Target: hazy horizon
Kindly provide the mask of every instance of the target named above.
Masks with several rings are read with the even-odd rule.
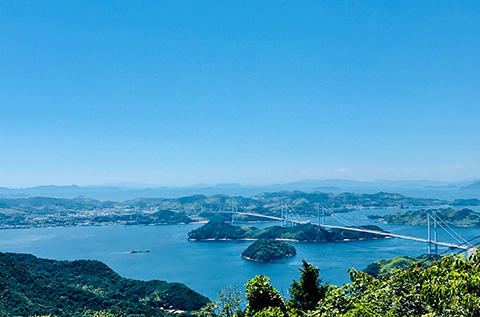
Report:
[[[177,185],[134,182],[105,183],[93,184],[66,183],[64,184],[39,184],[28,186],[7,186],[0,184],[0,187],[12,189],[24,189],[28,188],[53,186],[58,187],[70,187],[74,186],[83,187],[121,187],[134,189],[137,188],[141,189],[150,188],[159,188],[163,187],[170,188],[184,188],[207,187],[236,186],[251,186],[260,187],[264,186],[285,185],[298,183],[313,182],[333,183],[340,182],[363,184],[372,185],[382,183],[416,183],[420,185],[421,183],[444,184],[468,184],[480,181],[480,179],[472,178],[451,181],[420,179],[416,180],[412,179],[381,179],[367,180],[341,179],[299,179],[290,181],[280,182],[241,183],[239,182],[212,183],[202,183],[184,184]]]
[[[417,179],[450,182],[480,178],[480,125],[478,121],[480,114],[480,2],[450,1],[439,2],[267,1],[249,3],[209,1],[195,2],[126,2],[114,3],[47,1],[0,2],[0,149],[0,186],[15,187],[74,184],[143,183],[167,186],[189,186],[200,183],[214,184],[225,183],[258,184],[288,183],[304,179],[350,179],[359,181]]]

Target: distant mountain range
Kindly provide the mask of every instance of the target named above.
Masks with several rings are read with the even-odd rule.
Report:
[[[317,191],[336,194],[346,192],[371,194],[382,191],[398,193],[415,197],[447,199],[470,198],[480,198],[480,181],[476,180],[460,182],[443,182],[423,180],[417,181],[401,181],[379,180],[368,182],[363,182],[341,179],[329,179],[321,180],[307,179],[289,183],[255,186],[257,185],[245,185],[234,183],[211,185],[202,184],[182,187],[170,187],[150,185],[128,184],[101,186],[57,186],[53,185],[24,188],[10,188],[0,187],[0,197],[8,198],[31,197],[40,196],[62,198],[73,198],[81,196],[102,200],[113,200],[120,201],[142,197],[155,198],[159,197],[174,198],[198,194],[209,195],[222,194],[234,196],[253,196],[265,192],[273,192],[298,190],[306,192]]]
[[[460,189],[463,190],[473,190],[480,191],[480,181],[476,181],[478,182],[475,182],[469,185],[461,187]]]

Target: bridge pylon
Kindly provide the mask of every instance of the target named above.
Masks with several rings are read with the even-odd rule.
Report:
[[[232,198],[231,203],[231,209],[232,217],[231,221],[232,225],[234,223],[236,219],[235,218],[236,213],[238,212],[238,208],[237,201],[235,198]]]
[[[436,211],[431,212],[427,210],[427,224],[428,230],[427,228],[428,244],[428,254],[431,254],[438,255],[438,247],[437,240],[437,216]]]
[[[282,227],[286,227],[287,225],[288,217],[287,212],[288,214],[288,210],[284,207],[286,207],[283,200],[281,200],[281,225]]]

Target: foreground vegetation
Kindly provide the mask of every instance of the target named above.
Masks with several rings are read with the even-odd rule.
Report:
[[[261,275],[254,278],[246,284],[247,307],[243,311],[240,306],[228,304],[238,302],[229,297],[224,297],[220,302],[221,309],[219,313],[213,309],[209,311],[204,310],[201,316],[274,317],[338,317],[370,316],[377,317],[416,316],[478,316],[480,309],[480,257],[474,254],[469,261],[455,255],[449,255],[431,263],[430,267],[426,268],[419,262],[415,262],[405,269],[399,269],[374,277],[364,272],[349,270],[351,282],[339,287],[327,284],[321,285],[318,269],[303,261],[300,280],[293,282],[289,291],[291,299],[287,300],[271,285],[268,277]]]
[[[182,284],[155,280],[151,281],[141,281],[123,278],[101,262],[89,260],[69,261],[60,261],[40,259],[32,255],[24,254],[0,253],[0,316],[28,316],[35,315],[70,316],[86,316],[110,313],[121,316],[172,316],[168,311],[180,310],[185,311],[197,310],[208,303],[209,299],[199,294]]]
[[[246,226],[242,227],[229,224],[222,221],[211,221],[199,228],[195,229],[188,233],[188,239],[191,241],[230,240],[251,239],[284,239],[302,242],[330,242],[348,240],[371,239],[382,239],[386,236],[376,234],[354,231],[339,229],[334,229],[326,230],[310,224],[301,224],[291,227],[286,227],[274,226],[263,228],[258,228],[250,226]],[[356,227],[375,231],[386,232],[377,226],[362,226]]]
[[[241,256],[246,259],[259,262],[269,262],[278,259],[294,256],[296,253],[295,247],[286,242],[269,239],[259,239],[252,244],[243,252]]]
[[[417,210],[401,211],[395,212],[383,217],[384,221],[391,224],[416,225],[417,226],[427,226],[427,217],[428,213],[437,214],[435,216],[450,226],[469,227],[480,227],[480,213],[478,213],[466,208],[459,210],[448,208],[443,209],[425,210]]]

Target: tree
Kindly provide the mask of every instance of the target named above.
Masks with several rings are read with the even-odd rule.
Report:
[[[221,317],[233,317],[235,313],[236,313],[240,310],[241,298],[240,296],[241,292],[237,290],[236,286],[227,286],[219,292],[219,306],[220,310],[219,315]]]
[[[291,296],[289,303],[290,307],[295,310],[299,310],[303,312],[306,312],[310,310],[314,310],[317,303],[325,297],[325,287],[320,285],[321,281],[319,277],[319,269],[313,266],[304,260],[302,260],[303,267],[300,268],[301,276],[298,282],[294,280],[289,291]]]
[[[270,283],[270,279],[263,275],[259,275],[247,282],[246,287],[246,297],[248,302],[247,307],[247,315],[252,316],[266,308],[273,307],[278,307],[284,314],[287,310],[283,297],[280,294]]]
[[[218,303],[216,302],[211,302],[209,303],[208,303],[203,307],[199,310],[195,311],[192,311],[191,314],[192,316],[203,317],[216,317],[215,311],[216,311],[218,307]]]

